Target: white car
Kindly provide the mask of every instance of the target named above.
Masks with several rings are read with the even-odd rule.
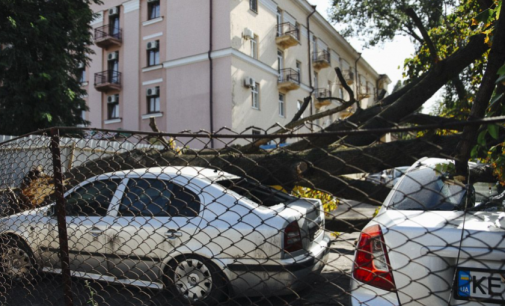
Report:
[[[330,238],[325,234],[323,206],[319,200],[298,198],[259,184],[253,181],[215,170],[193,167],[166,167],[114,172],[93,177],[66,192],[66,217],[71,275],[78,277],[161,289],[167,287],[191,303],[205,303],[219,301],[225,294],[247,296],[291,293],[304,284],[304,278],[312,272],[320,273],[328,256]],[[59,255],[58,227],[54,204],[0,219],[0,270],[4,276],[12,280],[23,281],[37,271],[62,273]]]
[[[413,165],[389,194],[377,216],[362,230],[356,247],[351,284],[351,295],[352,305],[492,305],[505,303],[505,198],[500,186],[493,183],[479,183],[477,188],[470,186],[475,182],[470,174],[470,185],[459,182],[457,177],[453,177],[454,163],[450,160],[430,158],[420,160]],[[481,167],[470,163],[470,167]],[[476,190],[486,194],[476,194]]]

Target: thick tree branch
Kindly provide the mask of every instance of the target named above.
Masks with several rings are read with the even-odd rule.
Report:
[[[306,109],[310,103],[310,102],[312,99],[311,95],[305,97],[302,105],[298,111],[289,123],[295,122],[299,120]]]
[[[439,59],[437,50],[433,42],[429,36],[427,31],[422,23],[422,22],[416,13],[412,8],[406,8],[405,13],[412,19],[414,23],[421,33],[422,36],[430,51],[430,56],[433,64],[439,62]]]
[[[447,118],[418,113],[414,114],[411,114],[403,118],[400,122],[403,123],[408,123],[421,125],[440,124],[448,124],[457,122],[461,122],[462,121],[452,118]],[[455,131],[458,128],[454,128]]]
[[[484,42],[484,35],[476,35],[471,37],[468,44],[449,57],[441,61],[430,69],[422,80],[388,107],[384,109],[381,113],[365,123],[359,128],[368,129],[385,128],[394,126],[402,118],[414,112],[421,106],[440,88],[483,54],[489,48]],[[355,146],[369,145],[378,139],[382,135],[372,134],[367,135],[349,136],[345,139],[346,143]]]
[[[505,63],[505,18],[500,18],[495,26],[494,32],[493,43],[488,58],[487,66],[480,87],[473,104],[468,120],[480,119],[484,117],[494,90],[496,86],[495,82],[498,78],[498,69]],[[476,143],[478,135],[479,127],[474,125],[465,127],[462,141],[458,144],[456,158],[456,170],[459,175],[467,177],[467,161],[469,160],[471,151]],[[505,16],[505,6],[502,7],[500,12],[501,16]]]

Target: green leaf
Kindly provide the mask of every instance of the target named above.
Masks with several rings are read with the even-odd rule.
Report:
[[[505,75],[505,64],[501,67],[500,67],[497,73],[498,74],[502,76]]]
[[[490,124],[487,129],[489,133],[494,139],[498,139],[499,135],[499,127],[495,124]]]
[[[471,155],[470,153],[471,158],[476,158],[478,157],[479,147],[477,144],[476,147],[475,145],[471,151]]]
[[[51,122],[52,120],[52,115],[49,113],[41,113],[41,118],[42,120],[46,120],[47,122]]]
[[[477,142],[478,144],[482,146],[486,146],[486,143],[485,136],[487,132],[487,130],[485,130],[481,132],[478,137]]]
[[[486,9],[475,17],[476,18],[473,18],[479,22],[488,23],[490,20],[494,12],[494,10],[490,9]]]
[[[13,28],[16,28],[17,26],[16,22],[13,18],[9,16],[8,18],[7,16],[7,18],[11,24]]]

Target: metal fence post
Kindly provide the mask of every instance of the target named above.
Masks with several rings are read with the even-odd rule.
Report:
[[[69,263],[69,258],[68,241],[66,219],[64,191],[60,148],[59,144],[60,140],[58,129],[51,129],[51,150],[53,161],[54,180],[56,204],[56,212],[57,216],[60,250],[60,254],[62,269],[62,277],[65,302],[66,306],[73,306],[72,285]]]

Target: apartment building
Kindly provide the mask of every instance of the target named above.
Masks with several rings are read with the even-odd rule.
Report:
[[[259,133],[277,123],[287,124],[298,110],[304,98],[312,94],[313,100],[304,117],[337,106],[338,102],[322,99],[330,96],[348,98],[333,69],[340,66],[347,82],[361,99],[361,106],[365,108],[375,103],[378,95],[390,82],[389,78],[376,72],[344,38],[305,0],[129,0],[106,0],[104,5],[91,5],[98,16],[92,23],[94,38],[92,61],[82,71],[81,80],[88,93],[86,97],[90,110],[83,115],[96,128],[150,131],[149,118],[154,117],[160,130],[169,132],[211,130],[227,127],[239,133],[253,126],[257,128],[248,133]],[[351,108],[336,115],[316,122],[318,128],[323,128],[333,121],[351,114],[356,108]]]

